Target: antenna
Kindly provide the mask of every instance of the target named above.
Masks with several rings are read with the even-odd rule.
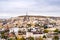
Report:
[[[27,21],[28,17],[28,7],[26,10],[26,14],[24,18],[24,21]]]
[[[27,11],[26,13],[26,17],[28,15]]]
[[[26,16],[28,16],[28,7],[26,10]]]

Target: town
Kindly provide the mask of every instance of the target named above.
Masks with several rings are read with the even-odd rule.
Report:
[[[0,19],[0,40],[60,40],[60,17],[56,17],[44,16],[38,16],[26,15],[22,15],[24,16],[12,17],[8,19]]]

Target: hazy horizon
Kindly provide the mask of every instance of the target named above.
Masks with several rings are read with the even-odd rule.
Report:
[[[48,16],[53,16],[60,17],[60,0],[0,0],[0,17],[3,17],[1,16],[6,17],[14,17],[22,15],[26,15],[26,11],[28,14],[29,15],[35,15]]]

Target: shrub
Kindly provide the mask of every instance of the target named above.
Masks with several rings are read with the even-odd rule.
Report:
[[[44,38],[46,38],[45,34],[43,37]]]
[[[49,31],[48,30],[44,30],[44,33],[48,33]]]
[[[34,40],[34,38],[33,37],[29,37],[28,40]]]
[[[40,37],[39,40],[43,40],[44,39]]]
[[[58,36],[54,36],[53,39],[54,40],[59,40],[59,37]]]
[[[57,29],[55,30],[53,31],[55,32],[59,32],[59,30]]]

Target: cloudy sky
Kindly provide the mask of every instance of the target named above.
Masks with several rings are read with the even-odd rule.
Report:
[[[26,15],[26,11],[28,14],[29,15],[38,15],[51,16],[60,16],[60,0],[0,0],[0,18],[2,16],[6,17],[4,16],[12,16],[13,17],[21,15]]]

